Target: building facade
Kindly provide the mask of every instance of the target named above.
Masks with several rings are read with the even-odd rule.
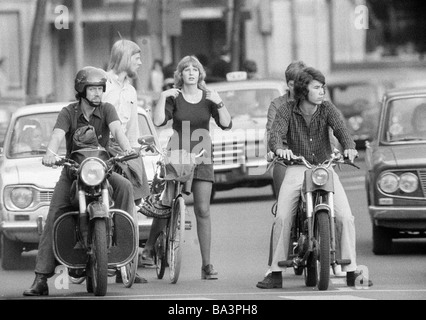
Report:
[[[229,48],[232,37],[231,33],[233,0],[140,0],[136,12],[133,0],[49,0],[40,51],[38,94],[41,100],[66,101],[74,99],[74,77],[81,64],[106,68],[112,44],[121,37],[134,40],[141,46],[144,64],[135,83],[139,93],[143,94],[149,90],[148,77],[154,59],[162,59],[164,64],[176,63],[182,57],[189,54],[200,56],[208,63],[217,58],[222,48]],[[385,24],[392,16],[391,26],[402,21],[416,23],[413,14],[399,15],[391,14],[402,10],[395,5],[386,11],[390,13],[385,16],[376,15],[380,10],[380,0],[243,0],[240,33],[241,60],[248,59],[256,61],[260,76],[283,78],[286,66],[293,60],[301,60],[324,71],[326,74],[353,66],[364,67],[383,62],[386,49],[384,45],[390,39]],[[7,82],[1,92],[3,99],[14,99],[25,101],[25,90],[31,34],[37,1],[29,0],[10,1],[0,0],[0,66]],[[423,64],[413,42],[399,44],[405,50],[396,58],[389,54],[389,63]],[[420,1],[410,0],[412,12],[417,12]],[[81,44],[76,44],[76,34],[80,34]],[[75,6],[80,1],[81,11],[77,10]]]

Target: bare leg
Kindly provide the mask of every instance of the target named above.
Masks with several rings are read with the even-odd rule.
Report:
[[[194,210],[196,218],[197,224],[197,233],[200,245],[201,256],[202,260],[202,265],[203,267],[210,264],[211,236],[211,229],[210,206],[210,199],[212,188],[212,183],[207,181],[198,180],[194,180],[192,186],[194,201]]]

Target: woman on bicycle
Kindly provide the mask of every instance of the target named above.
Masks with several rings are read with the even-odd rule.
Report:
[[[176,150],[183,149],[191,153],[199,153],[203,148],[207,153],[195,169],[192,184],[192,190],[194,201],[194,209],[197,225],[197,231],[200,247],[202,262],[201,279],[217,279],[217,273],[210,261],[211,235],[210,200],[214,178],[212,155],[212,146],[209,127],[211,116],[215,119],[216,124],[223,130],[230,129],[232,125],[231,117],[218,93],[207,89],[204,81],[206,74],[205,69],[195,56],[186,56],[179,63],[174,75],[175,87],[162,92],[158,102],[153,111],[153,121],[156,126],[162,126],[172,119],[174,132],[168,144],[167,150]],[[149,238],[145,246],[144,255],[152,256],[152,250],[155,239],[164,226],[165,219],[154,219]]]

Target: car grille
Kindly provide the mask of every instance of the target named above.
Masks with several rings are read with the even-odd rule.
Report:
[[[50,202],[52,198],[53,194],[53,191],[41,191],[39,195],[40,199],[39,199],[41,203],[46,202]]]
[[[419,170],[419,174],[421,187],[423,191],[424,196],[426,197],[426,170]]]
[[[223,165],[242,164],[244,160],[245,156],[245,144],[240,142],[236,142],[228,143],[225,142],[221,143],[213,143],[213,161],[214,165]]]

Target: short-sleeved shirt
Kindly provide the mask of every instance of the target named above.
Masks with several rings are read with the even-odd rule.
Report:
[[[71,154],[72,148],[72,141],[73,135],[76,129],[83,126],[90,125],[94,127],[100,145],[105,148],[108,149],[110,134],[109,124],[115,121],[120,121],[114,106],[108,103],[101,103],[94,111],[89,122],[87,120],[82,111],[81,104],[78,102],[69,105],[61,110],[58,116],[54,129],[61,129],[65,132],[67,155]],[[77,117],[76,128],[73,128],[73,117]]]
[[[215,120],[216,124],[222,129],[230,129],[232,126],[232,121],[228,127],[221,126],[217,105],[211,101],[206,99],[206,92],[203,92],[203,96],[199,103],[188,103],[181,94],[175,99],[170,97],[166,100],[165,111],[165,120],[161,126],[165,125],[169,120],[173,119],[173,126],[174,131],[168,145],[171,150],[183,149],[191,153],[199,153],[203,149],[208,153],[204,159],[205,163],[199,164],[194,175],[194,179],[214,181],[212,153],[212,143],[210,133],[210,120],[212,116]]]
[[[138,117],[137,106],[137,93],[135,89],[132,85],[129,78],[127,76],[122,84],[118,79],[118,76],[111,70],[107,72],[107,79],[106,90],[102,97],[102,102],[106,102],[111,104],[115,107],[123,128],[125,134],[129,140],[130,144],[133,148],[140,146],[137,141],[139,137]]]
[[[171,146],[172,149],[184,149],[188,152],[193,152],[194,148],[202,144],[207,152],[210,152],[211,145],[210,128],[210,120],[212,116],[215,120],[216,124],[222,129],[228,129],[232,127],[232,121],[228,127],[221,126],[219,115],[216,104],[211,101],[206,99],[206,93],[203,91],[203,96],[199,103],[190,103],[185,100],[181,93],[176,99],[170,98],[166,100],[164,125],[171,119],[173,119],[173,125],[174,133],[171,139],[177,139],[170,142],[176,141],[178,143]],[[195,152],[199,152],[201,150],[195,150]]]

